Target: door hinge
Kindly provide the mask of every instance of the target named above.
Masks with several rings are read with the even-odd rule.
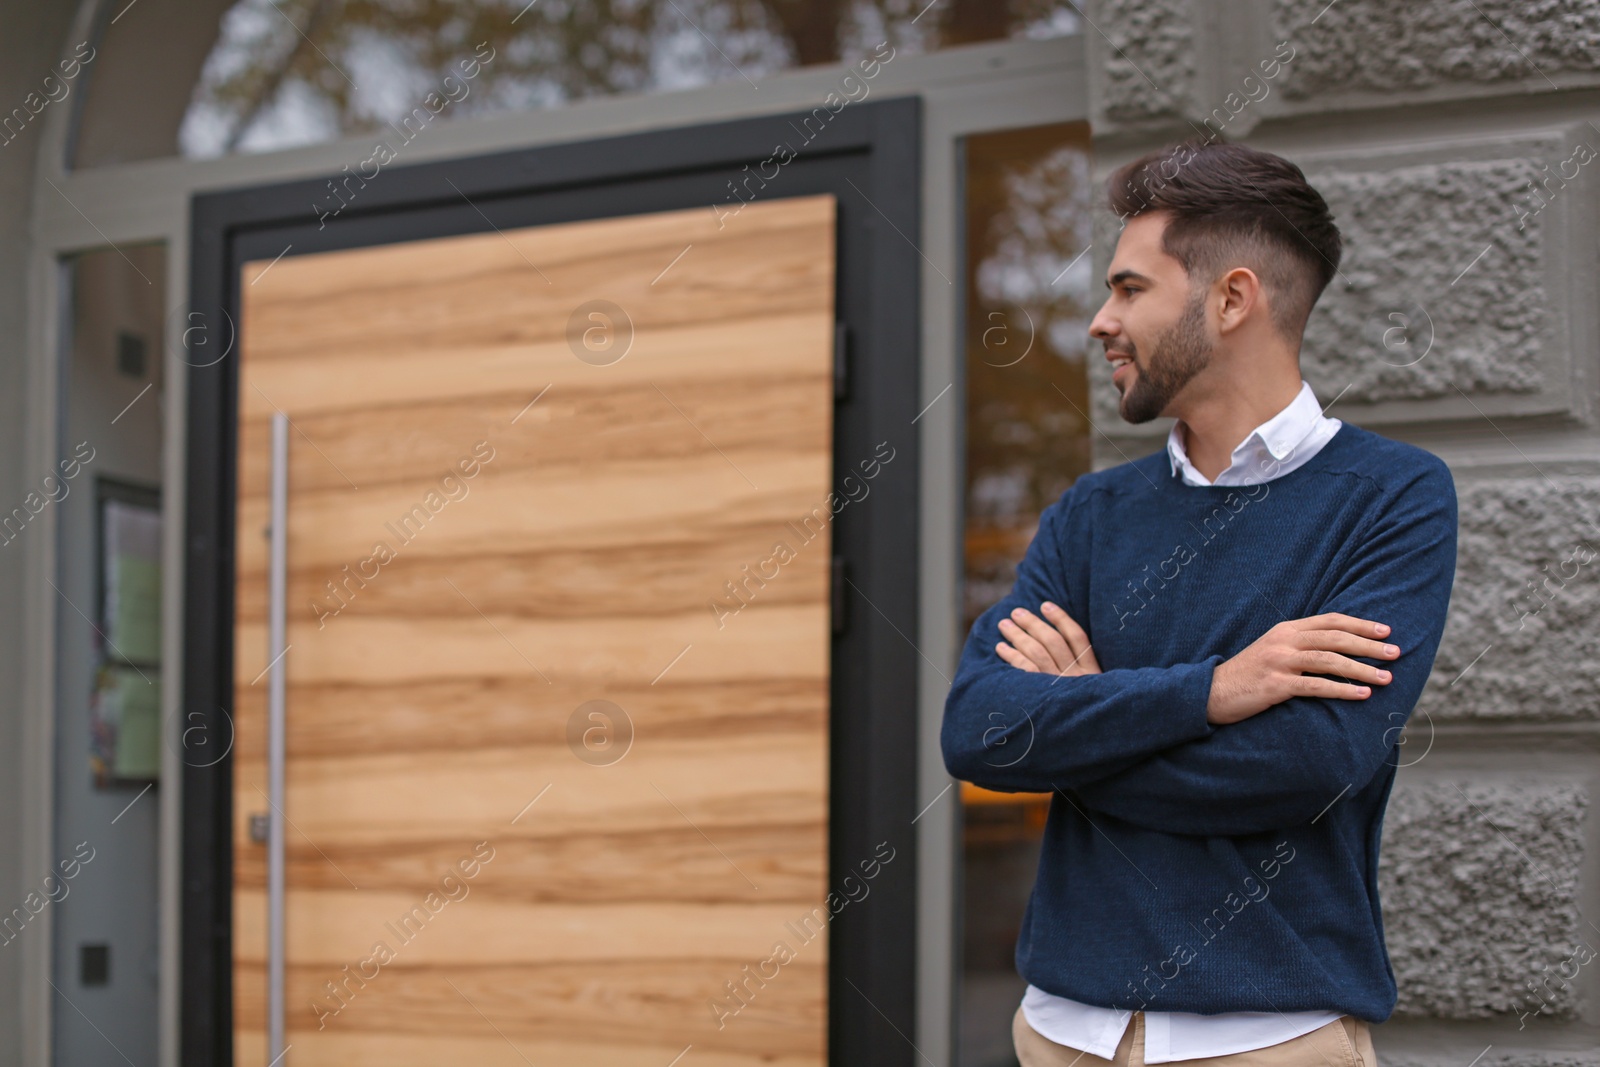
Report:
[[[847,398],[849,381],[848,376],[849,365],[848,326],[843,322],[837,322],[835,326],[834,355],[834,398],[836,403]]]

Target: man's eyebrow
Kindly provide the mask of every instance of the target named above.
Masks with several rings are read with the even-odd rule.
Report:
[[[1154,280],[1132,269],[1124,269],[1109,277],[1105,285],[1109,289],[1126,281],[1131,280],[1150,283]]]

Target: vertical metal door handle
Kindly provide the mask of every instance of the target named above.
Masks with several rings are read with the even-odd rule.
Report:
[[[276,1065],[284,1052],[285,1026],[285,902],[284,773],[285,751],[285,672],[287,499],[288,477],[288,417],[279,410],[272,417],[272,444],[269,587],[269,707],[268,770],[271,807],[268,840],[268,1063]]]

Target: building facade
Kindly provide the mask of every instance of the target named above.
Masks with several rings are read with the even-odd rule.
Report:
[[[1159,449],[1167,426],[1125,427],[1085,334],[1118,225],[1097,203],[1104,175],[1152,147],[1195,134],[1247,142],[1294,159],[1330,201],[1346,256],[1308,325],[1301,365],[1330,414],[1431,449],[1454,471],[1461,505],[1460,560],[1449,625],[1428,692],[1402,733],[1379,879],[1400,1004],[1374,1037],[1384,1064],[1600,1064],[1594,959],[1600,916],[1589,801],[1600,734],[1596,258],[1600,3],[1170,1],[978,6],[865,4],[820,48],[807,26],[717,18],[718,5],[616,5],[606,58],[539,80],[512,6],[483,40],[432,25],[422,74],[384,90],[385,23],[339,37],[330,5],[87,3],[6,8],[0,42],[0,311],[1,450],[0,791],[0,1063],[262,1063],[297,1041],[301,1058],[443,1054],[428,1034],[484,1057],[666,1063],[674,1054],[1000,1065],[1020,984],[1008,958],[1040,831],[1038,802],[955,787],[936,743],[948,680],[971,619],[1006,590],[1038,513],[1080,473]],[[283,45],[277,82],[229,81],[240,57]],[[540,27],[577,34],[570,12]]]

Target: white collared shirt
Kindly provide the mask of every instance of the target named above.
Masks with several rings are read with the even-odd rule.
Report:
[[[1311,459],[1338,431],[1342,422],[1325,416],[1310,386],[1303,379],[1299,393],[1285,409],[1257,427],[1232,451],[1230,465],[1210,482],[1192,466],[1184,447],[1181,421],[1173,425],[1166,442],[1173,472],[1191,486],[1230,486],[1259,484],[1285,475]],[[1210,1015],[1192,1013],[1146,1011],[1144,1063],[1158,1064],[1255,1050],[1288,1041],[1341,1018],[1337,1011],[1268,1012],[1233,1012]],[[1029,984],[1021,1006],[1028,1024],[1048,1040],[1110,1060],[1132,1018],[1132,1012],[1089,1005],[1048,993]]]
[[[1190,462],[1184,445],[1181,421],[1174,423],[1168,435],[1167,446],[1173,474],[1182,473],[1185,484],[1200,486],[1232,486],[1258,484],[1286,474],[1307,462],[1331,439],[1341,426],[1340,420],[1323,416],[1321,407],[1308,383],[1302,380],[1300,391],[1287,407],[1257,427],[1232,451],[1230,465],[1212,481],[1207,481]]]
[[[1144,1064],[1157,1064],[1224,1055],[1264,1048],[1294,1039],[1339,1019],[1342,1013],[1334,1011],[1276,1012],[1234,1012],[1210,1015],[1192,1013],[1145,1011]],[[1052,1041],[1106,1059],[1112,1059],[1133,1012],[1091,1006],[1045,992],[1029,984],[1023,1002],[1023,1013],[1030,1027]]]

